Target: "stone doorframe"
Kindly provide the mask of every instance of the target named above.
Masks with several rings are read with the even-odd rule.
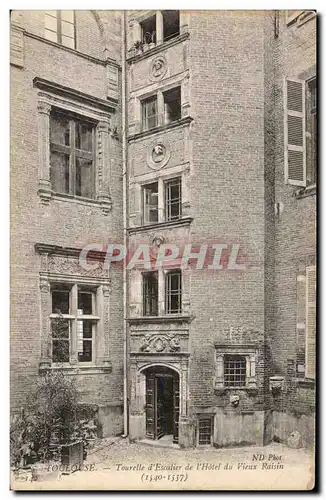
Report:
[[[183,354],[175,356],[171,355],[154,355],[152,353],[150,358],[144,355],[135,356],[130,359],[130,393],[129,416],[129,435],[131,440],[146,438],[146,377],[145,370],[151,367],[163,367],[168,368],[175,372],[179,375],[180,404],[179,423],[179,432],[182,427],[182,423],[188,420],[189,383],[188,382],[189,362],[188,355]],[[181,434],[181,442],[182,440],[182,432]]]

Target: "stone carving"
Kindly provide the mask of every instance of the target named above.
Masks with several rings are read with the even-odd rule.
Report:
[[[150,146],[147,151],[147,163],[151,168],[156,170],[162,168],[166,165],[169,160],[171,155],[169,145],[166,141],[165,143],[155,143]]]
[[[166,149],[164,145],[162,144],[157,144],[152,150],[152,159],[154,163],[159,163],[164,160]]]
[[[161,55],[159,55],[153,59],[150,65],[150,78],[153,80],[158,80],[163,78],[167,70],[167,63],[165,57]]]
[[[252,329],[253,328],[235,327],[230,327],[229,332],[229,339],[237,342],[248,341],[252,342],[253,341],[257,340],[258,330]]]
[[[146,333],[143,338],[141,348],[140,346],[140,351],[145,352],[176,352],[180,351],[180,339],[173,333],[162,333],[158,334]]]

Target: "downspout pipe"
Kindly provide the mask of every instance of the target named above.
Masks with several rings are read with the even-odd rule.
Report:
[[[127,208],[128,198],[127,167],[128,158],[127,155],[127,132],[128,128],[127,105],[127,93],[126,88],[127,84],[126,71],[126,11],[123,11],[122,16],[122,36],[121,51],[122,71],[121,75],[122,85],[121,97],[122,103],[122,155],[123,177],[123,243],[125,248],[127,248],[128,240],[127,230],[128,216]],[[124,348],[123,351],[124,391],[123,405],[124,417],[124,432],[123,437],[127,437],[129,432],[128,425],[128,367],[128,353],[127,330],[128,300],[127,275],[126,262],[123,262],[123,344]]]

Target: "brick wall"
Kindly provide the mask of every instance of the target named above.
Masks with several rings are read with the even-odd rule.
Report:
[[[244,394],[240,398],[244,410],[248,405],[257,410],[263,408],[264,336],[264,320],[265,310],[264,287],[265,196],[264,150],[264,13],[219,11],[217,16],[206,12],[195,12],[191,14],[190,43],[191,115],[194,119],[191,131],[193,157],[190,180],[191,192],[191,211],[194,216],[191,232],[192,242],[221,241],[240,244],[247,266],[246,271],[193,271],[191,278],[191,305],[195,318],[191,325],[191,337],[192,353],[190,369],[191,406],[224,405],[220,397],[213,394],[212,376],[215,372],[213,341],[227,341],[230,327],[252,328],[258,332],[251,342],[258,342],[259,354],[257,370],[259,393],[257,397],[248,399]]]
[[[45,243],[78,248],[88,243],[105,243],[109,240],[122,240],[122,176],[121,141],[109,136],[109,149],[110,163],[109,182],[113,206],[111,212],[106,216],[100,207],[90,205],[52,199],[47,206],[42,204],[38,195],[39,163],[37,92],[32,83],[35,77],[40,77],[103,99],[107,97],[106,69],[103,65],[58,46],[24,35],[24,68],[11,67],[11,317],[11,402],[14,409],[23,404],[27,392],[38,375],[40,356],[41,322],[39,278],[40,256],[35,253],[34,243]],[[123,394],[123,320],[122,269],[112,270],[112,292],[110,298],[110,329],[109,350],[112,367],[112,374],[79,376],[84,401],[104,405],[109,403],[121,405]],[[77,30],[80,49],[91,55],[103,58],[104,47],[93,13],[80,10],[77,14]],[[22,27],[40,34],[42,13],[25,11],[20,19]],[[112,119],[119,127],[121,116]],[[114,21],[110,12],[107,27]],[[121,115],[120,104],[115,114]]]
[[[275,327],[272,342],[272,350],[273,366],[275,373],[284,375],[286,379],[286,390],[282,397],[275,401],[276,408],[281,411],[306,412],[312,411],[314,407],[314,387],[303,388],[293,382],[296,377],[297,333],[297,277],[302,261],[304,266],[308,258],[315,255],[316,247],[316,196],[311,196],[301,199],[297,199],[294,194],[298,187],[284,184],[283,87],[283,78],[288,77],[307,79],[307,75],[311,76],[315,75],[316,55],[316,18],[308,21],[299,28],[296,23],[286,27],[285,11],[281,11],[279,22],[279,36],[275,41],[275,186],[275,202],[283,204],[284,208],[280,216],[276,218],[275,227]]]

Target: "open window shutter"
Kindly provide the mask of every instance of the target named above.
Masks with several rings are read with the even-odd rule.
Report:
[[[305,133],[305,82],[301,80],[296,80],[287,78],[285,81],[285,89],[284,94],[285,98],[284,107],[284,119],[285,175],[285,182],[293,185],[302,186],[306,186],[306,156]]]
[[[315,378],[315,370],[316,348],[316,266],[311,266],[306,268],[306,377],[311,378]]]

